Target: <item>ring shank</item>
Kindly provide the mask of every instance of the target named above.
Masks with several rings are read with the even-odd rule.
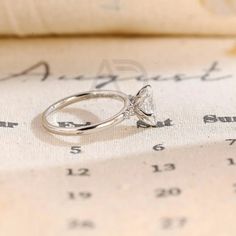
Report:
[[[94,90],[91,91],[80,93],[67,97],[58,101],[50,106],[43,112],[42,117],[42,124],[49,132],[60,135],[80,135],[89,134],[111,127],[121,122],[125,119],[125,113],[130,104],[129,97],[125,94],[119,91],[101,90]],[[48,121],[48,117],[53,114],[72,104],[86,100],[95,98],[109,98],[121,101],[125,104],[123,107],[118,113],[111,117],[101,122],[89,125],[77,127],[61,127],[54,125]]]

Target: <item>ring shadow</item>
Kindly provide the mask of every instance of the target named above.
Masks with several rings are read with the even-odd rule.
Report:
[[[134,126],[120,125],[114,126],[104,130],[97,132],[93,134],[85,135],[71,136],[70,140],[65,140],[67,136],[61,137],[63,136],[50,133],[43,127],[41,120],[41,113],[32,119],[31,125],[31,129],[35,137],[41,141],[48,144],[56,146],[65,146],[72,145],[76,144],[85,145],[97,142],[101,142],[114,140],[121,139],[126,137],[131,136],[144,131],[144,129]],[[92,113],[86,110],[79,108],[65,108],[64,113],[70,114],[77,115],[83,118],[89,119],[89,122],[95,123],[100,121],[98,117]],[[71,137],[73,137],[73,140],[71,140]]]

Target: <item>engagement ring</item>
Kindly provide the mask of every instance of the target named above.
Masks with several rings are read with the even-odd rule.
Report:
[[[77,135],[90,134],[113,126],[131,117],[136,115],[141,121],[150,126],[155,126],[157,122],[156,118],[155,109],[155,105],[153,99],[152,89],[150,85],[147,85],[140,90],[135,96],[127,95],[119,91],[107,90],[95,90],[79,93],[65,98],[58,101],[50,106],[43,112],[42,119],[42,123],[45,128],[50,132],[55,134],[64,135]],[[70,105],[71,104],[90,99],[94,99],[95,98],[109,98],[118,100],[123,102],[123,107],[118,113],[111,117],[101,122],[93,124],[88,124],[83,126],[75,127],[63,127],[57,126],[49,122],[48,117],[53,114]]]

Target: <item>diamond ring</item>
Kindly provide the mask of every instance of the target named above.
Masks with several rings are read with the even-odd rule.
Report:
[[[50,106],[43,112],[42,117],[42,123],[44,128],[48,131],[55,134],[64,135],[77,135],[90,134],[113,126],[133,116],[137,116],[139,120],[140,120],[149,126],[155,126],[157,121],[155,111],[155,105],[153,99],[152,89],[150,85],[147,85],[140,89],[138,93],[134,96],[125,94],[119,91],[105,90],[94,90],[73,95],[62,99],[58,101]],[[48,118],[52,115],[71,104],[79,102],[85,100],[95,98],[109,98],[118,100],[123,102],[124,104],[123,108],[119,112],[113,116],[101,122],[93,124],[87,124],[83,126],[75,127],[63,127],[57,126],[51,123]]]

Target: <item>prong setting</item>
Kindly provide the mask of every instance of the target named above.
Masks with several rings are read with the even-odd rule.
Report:
[[[155,126],[157,122],[156,117],[155,105],[153,100],[153,96],[152,89],[150,85],[147,85],[140,89],[136,96],[130,96],[130,103],[131,105],[128,110],[129,115],[136,115],[140,120],[149,125],[154,126]]]

